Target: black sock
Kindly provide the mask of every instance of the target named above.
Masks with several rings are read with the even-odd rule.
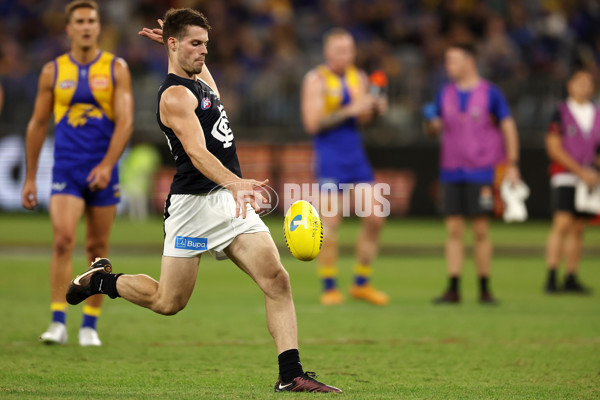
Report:
[[[301,363],[300,364],[299,351],[296,349],[292,349],[282,352],[278,357],[279,368],[279,372],[280,378],[282,383],[288,383],[295,379],[303,374],[303,369]]]
[[[456,276],[451,276],[449,280],[449,291],[452,291],[457,292],[459,287],[459,280],[460,278]]]
[[[488,293],[488,277],[486,276],[481,276],[479,280],[480,286],[480,292],[483,293]]]
[[[554,267],[550,267],[548,271],[548,282],[552,284],[555,284],[556,282],[556,268]]]
[[[117,293],[116,285],[117,279],[123,274],[109,274],[95,273],[92,277],[92,288],[95,292],[108,295],[110,298],[114,299],[121,296]]]
[[[575,281],[576,279],[576,275],[573,273],[567,273],[566,277],[565,278],[565,282],[567,283],[571,283]]]

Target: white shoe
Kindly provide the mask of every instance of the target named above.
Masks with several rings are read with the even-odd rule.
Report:
[[[58,344],[62,345],[66,343],[68,338],[67,332],[65,324],[58,322],[52,322],[46,332],[43,333],[40,337],[40,342],[47,344]]]
[[[87,327],[82,327],[79,331],[79,344],[82,346],[101,346],[102,344],[98,336],[97,331],[91,328]]]

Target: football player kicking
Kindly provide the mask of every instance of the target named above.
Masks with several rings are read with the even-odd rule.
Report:
[[[86,272],[72,281],[67,293],[67,302],[77,304],[89,296],[101,293],[113,298],[119,297],[163,315],[173,315],[185,307],[193,291],[202,253],[209,252],[218,259],[229,258],[255,281],[264,293],[268,328],[274,340],[279,356],[279,377],[274,391],[313,392],[342,392],[336,388],[317,381],[314,373],[304,372],[299,358],[296,317],[288,273],[281,264],[278,251],[267,228],[257,214],[259,195],[254,189],[267,183],[248,179],[242,179],[233,135],[215,83],[207,69],[203,68],[207,51],[209,26],[205,17],[199,12],[189,9],[172,9],[167,12],[161,29],[144,29],[141,34],[165,45],[168,53],[168,75],[159,89],[158,123],[166,137],[175,160],[177,169],[165,207],[164,223],[165,237],[160,282],[146,275],[113,274],[110,261],[104,258],[96,260]],[[230,189],[212,190],[221,186]]]

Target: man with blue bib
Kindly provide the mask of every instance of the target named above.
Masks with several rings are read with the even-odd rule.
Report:
[[[315,156],[315,173],[320,185],[328,183],[337,185],[345,184],[374,183],[374,174],[363,147],[358,125],[369,122],[386,111],[388,101],[382,96],[374,96],[368,92],[368,81],[365,73],[354,66],[355,54],[355,45],[353,37],[348,31],[336,27],[324,36],[324,54],[326,62],[307,73],[302,90],[302,117],[305,130],[313,137]],[[338,305],[344,301],[344,297],[337,287],[338,264],[338,229],[342,219],[342,191],[325,195],[327,204],[320,204],[322,221],[324,225],[324,238],[319,260],[319,274],[323,281],[323,292],[320,302],[325,305]],[[362,225],[357,242],[354,284],[349,288],[352,297],[378,305],[386,305],[389,300],[387,295],[375,289],[369,281],[379,245],[379,234],[386,219],[372,212],[367,216],[362,217]],[[370,189],[362,191],[352,191],[355,196],[365,196],[365,200],[374,205],[372,185],[362,185]],[[323,209],[338,210],[329,215]]]
[[[22,195],[23,206],[28,209],[36,207],[36,176],[39,154],[46,135],[51,114],[54,113],[55,132],[54,165],[49,211],[54,233],[53,250],[50,266],[52,324],[39,340],[48,344],[63,344],[67,342],[65,293],[72,277],[72,255],[75,245],[76,226],[81,217],[85,213],[87,225],[85,249],[90,262],[99,257],[107,257],[108,241],[117,203],[120,197],[117,162],[131,136],[133,115],[133,100],[130,74],[125,61],[97,48],[100,26],[98,6],[94,1],[78,0],[66,5],[66,30],[71,42],[71,51],[58,57],[44,66],[40,76],[37,96],[32,117],[27,127],[26,142],[27,170]],[[83,309],[84,316],[79,335],[79,343],[83,346],[100,346],[101,342],[96,331],[96,323],[101,310],[102,296],[94,296],[88,300]]]
[[[445,253],[449,277],[449,287],[443,295],[436,299],[436,303],[460,303],[459,283],[464,257],[464,246],[463,241],[466,219],[471,219],[473,223],[475,263],[478,271],[480,287],[480,302],[484,304],[496,304],[488,286],[492,249],[489,233],[489,217],[493,210],[493,185],[496,166],[506,161],[506,179],[513,184],[520,180],[518,161],[519,150],[517,129],[504,96],[497,87],[480,77],[477,69],[474,46],[459,44],[448,47],[446,52],[445,63],[447,74],[451,81],[438,92],[435,103],[426,105],[423,110],[426,121],[426,131],[430,134],[441,134],[440,176],[441,188],[441,208],[445,218],[447,236]]]

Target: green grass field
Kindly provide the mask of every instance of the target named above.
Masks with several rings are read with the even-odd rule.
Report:
[[[600,399],[600,228],[590,228],[580,277],[597,291],[590,297],[563,296],[549,297],[541,293],[544,276],[543,245],[549,224],[535,221],[522,225],[495,224],[493,236],[499,251],[494,262],[492,288],[502,302],[497,308],[482,307],[476,303],[476,280],[472,261],[466,263],[462,305],[453,307],[433,306],[430,301],[446,285],[441,245],[445,234],[440,220],[392,220],[386,226],[382,240],[385,246],[376,264],[375,283],[393,297],[389,307],[377,308],[351,300],[339,308],[324,308],[318,304],[319,288],[314,263],[302,263],[282,252],[283,260],[291,275],[300,328],[301,352],[304,368],[318,372],[323,380],[344,389],[344,399]],[[208,256],[202,259],[195,292],[187,308],[173,317],[160,316],[121,300],[107,300],[99,325],[103,348],[82,348],[76,345],[82,307],[70,307],[68,314],[69,344],[63,347],[41,346],[36,339],[49,323],[47,269],[52,231],[46,216],[42,215],[0,215],[0,399],[239,399],[308,398],[312,395],[274,394],[272,388],[277,376],[276,352],[266,329],[262,295],[254,284],[229,261],[217,262]],[[117,220],[112,237],[114,270],[129,273],[145,273],[158,278],[162,236],[161,223],[159,219],[141,223]],[[353,258],[346,254],[341,260],[341,284],[344,289],[350,284]],[[357,232],[357,222],[349,220],[340,235],[347,251]],[[283,242],[280,216],[267,219],[279,246]],[[75,263],[85,269],[82,249],[76,252]]]

